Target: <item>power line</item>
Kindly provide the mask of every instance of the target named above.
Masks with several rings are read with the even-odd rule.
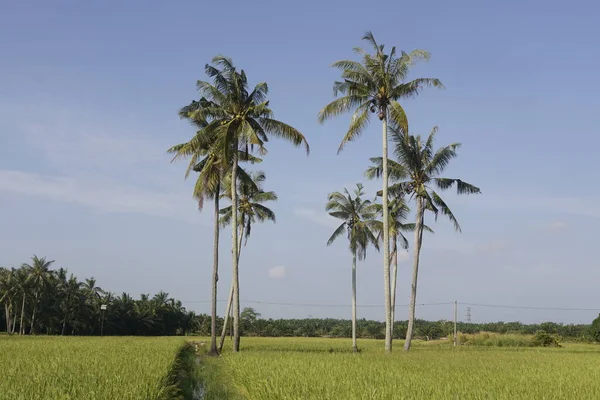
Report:
[[[524,306],[502,305],[483,304],[473,303],[459,303],[463,305],[485,307],[498,308],[521,309],[539,310],[558,311],[600,311],[600,308],[574,308],[544,307]]]
[[[351,305],[329,304],[317,304],[295,303],[271,302],[265,301],[261,301],[241,300],[240,303],[264,304],[267,305],[291,306],[296,307],[323,307],[342,308],[346,308],[351,307]],[[426,303],[416,304],[416,306],[426,306],[449,305],[454,303],[452,302],[443,302],[439,303]],[[381,308],[386,307],[383,305],[357,305],[358,308]],[[183,303],[210,303],[210,300],[195,300],[193,301],[183,301]],[[408,307],[410,304],[402,304],[400,305],[396,305],[396,307]],[[223,302],[228,300],[216,300],[219,302]]]
[[[473,303],[457,302],[461,305],[481,307],[517,309],[542,310],[551,311],[600,311],[600,308],[572,308],[550,307],[522,306],[491,304]],[[352,305],[340,304],[319,304],[301,303],[279,302],[275,302],[252,300],[242,300],[241,303],[246,303],[272,305],[296,307],[320,307],[343,308],[348,308]],[[455,302],[439,302],[437,303],[424,303],[416,304],[416,306],[428,306],[451,305]],[[357,305],[358,308],[383,308],[385,305]],[[191,300],[189,301],[183,301],[183,303],[210,303],[212,300]],[[397,304],[396,307],[408,307],[410,304]],[[467,320],[470,316],[470,306],[467,310]],[[228,300],[223,299],[216,301],[220,302],[224,302]]]

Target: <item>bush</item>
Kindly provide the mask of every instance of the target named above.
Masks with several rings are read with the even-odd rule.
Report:
[[[561,347],[560,345],[558,336],[548,333],[542,330],[536,332],[536,333],[531,340],[531,345],[535,347]]]
[[[539,331],[534,335],[527,335],[516,333],[506,333],[482,332],[475,334],[466,334],[458,333],[457,343],[460,345],[483,346],[488,347],[560,347],[558,336],[550,334],[544,331]],[[447,338],[452,339],[452,334]]]

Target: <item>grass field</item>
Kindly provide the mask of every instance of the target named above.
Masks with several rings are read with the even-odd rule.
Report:
[[[77,337],[36,337],[0,336],[0,364],[3,368],[0,383],[0,399],[47,400],[71,400],[75,399],[96,400],[147,400],[169,398],[170,388],[166,386],[166,379],[174,362],[178,351],[184,343],[183,338],[131,338],[93,337],[89,338]]]
[[[385,356],[382,341],[360,340],[361,354],[351,353],[349,339],[259,338],[242,338],[242,353],[234,354],[228,349],[218,358],[202,357],[198,374],[202,379],[206,399],[222,400],[365,399],[600,399],[600,345],[565,344],[563,348],[460,347],[454,349],[448,342],[416,343],[409,354],[402,353],[400,342],[395,342],[395,353]],[[95,400],[132,399],[172,399],[172,392],[168,386],[176,357],[184,342],[183,338],[138,338],[24,337],[1,336],[0,341],[0,360],[3,372],[0,382],[0,399]],[[187,338],[206,342],[206,338]]]
[[[243,338],[241,354],[234,354],[228,351],[221,358],[203,358],[203,367],[207,382],[206,390],[218,399],[324,399],[552,399],[600,399],[600,345],[567,345],[559,349],[537,348],[503,348],[469,347],[454,348],[448,344],[432,343],[417,343],[408,355],[401,352],[401,343],[395,342],[395,352],[390,356],[383,354],[383,342],[366,340],[358,342],[363,351],[359,354],[350,353],[350,340],[324,339],[290,339]]]

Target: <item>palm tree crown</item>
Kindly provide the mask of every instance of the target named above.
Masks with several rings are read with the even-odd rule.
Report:
[[[449,162],[457,156],[456,150],[460,147],[460,143],[454,143],[434,150],[433,146],[438,127],[434,127],[425,141],[419,136],[408,136],[396,129],[392,129],[392,140],[394,144],[394,152],[399,162],[390,162],[390,177],[399,182],[390,186],[390,192],[394,194],[408,194],[422,199],[425,209],[434,213],[437,219],[439,213],[447,217],[453,224],[455,229],[460,232],[461,228],[453,213],[441,197],[434,189],[444,190],[451,189],[455,184],[458,194],[477,194],[481,192],[479,188],[460,179],[440,177]],[[379,168],[380,158],[372,158],[371,160]]]
[[[330,215],[343,221],[328,240],[327,245],[331,245],[335,240],[346,231],[349,242],[350,250],[357,256],[359,260],[363,260],[366,256],[366,251],[370,243],[378,249],[378,241],[373,231],[379,222],[375,219],[378,213],[378,207],[370,201],[361,197],[364,196],[363,186],[359,183],[354,191],[354,196],[345,188],[343,193],[337,192],[331,193],[328,197],[328,201],[326,208]]]
[[[443,88],[441,80],[433,78],[419,78],[407,82],[407,78],[410,67],[420,60],[427,60],[431,57],[428,52],[421,50],[414,50],[409,53],[401,51],[399,55],[393,46],[389,54],[384,54],[384,45],[379,45],[370,31],[362,38],[372,46],[374,53],[370,54],[361,48],[354,49],[362,58],[361,62],[350,60],[343,60],[335,62],[332,66],[341,70],[343,80],[334,82],[334,95],[343,95],[331,102],[319,112],[318,118],[321,123],[332,117],[354,110],[349,128],[339,147],[338,152],[342,150],[345,145],[358,137],[364,130],[370,121],[370,113],[377,113],[379,120],[388,119],[407,131],[408,124],[406,115],[398,100],[415,96],[425,87],[431,86]]]
[[[277,201],[278,198],[275,192],[271,191],[267,192],[263,190],[262,184],[266,179],[265,173],[261,171],[247,173],[244,171],[248,179],[239,179],[237,187],[238,195],[238,225],[245,236],[245,241],[247,241],[250,234],[252,225],[257,222],[271,221],[276,222],[276,217],[274,212],[269,208],[261,204],[268,201]],[[231,222],[232,214],[232,207],[228,206],[220,210],[221,218],[221,223],[224,227]],[[227,190],[222,196],[231,199],[231,191]],[[229,185],[224,186],[229,187]]]

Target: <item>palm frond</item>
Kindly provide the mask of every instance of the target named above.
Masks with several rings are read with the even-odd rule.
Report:
[[[453,224],[456,231],[462,232],[461,228],[458,222],[450,209],[439,195],[435,191],[431,190],[430,195],[433,202],[437,207],[441,213],[447,217]]]
[[[327,244],[327,246],[331,245],[337,238],[345,232],[346,224],[344,221],[333,233],[332,236],[328,239]]]

